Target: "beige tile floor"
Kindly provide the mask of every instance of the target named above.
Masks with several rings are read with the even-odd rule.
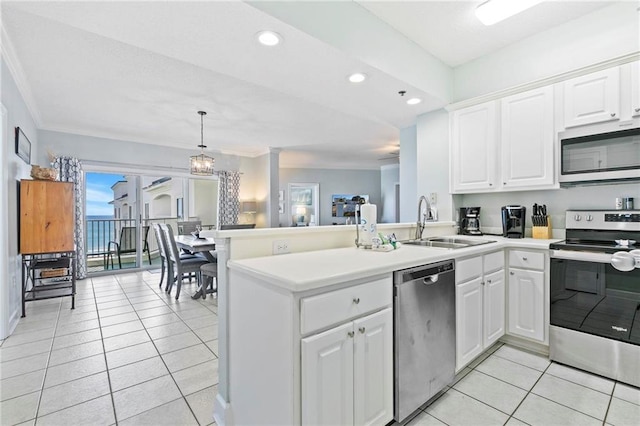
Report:
[[[640,426],[640,389],[549,361],[546,357],[507,345],[497,344],[469,366],[459,373],[454,384],[410,422],[410,426],[461,425],[538,425],[542,426],[569,425],[583,426],[594,425]]]
[[[70,310],[70,298],[28,302],[26,317],[20,320],[14,333],[0,344],[0,425],[26,424],[51,425],[135,425],[207,425],[213,423],[213,404],[218,380],[217,341],[217,300],[213,298],[194,300],[190,298],[196,286],[185,281],[179,301],[158,288],[160,273],[138,272],[88,279],[77,282],[76,310]]]
[[[27,303],[27,317],[21,319],[13,335],[0,343],[0,424],[99,425],[198,425],[213,424],[212,412],[217,383],[217,300],[210,297],[205,300],[192,300],[190,296],[196,285],[184,285],[179,302],[156,286],[160,275],[142,271],[79,281],[75,310],[71,310],[68,298]],[[619,425],[640,426],[640,389],[548,361],[545,357],[499,343],[459,374],[454,384],[411,421],[410,426],[437,425]]]

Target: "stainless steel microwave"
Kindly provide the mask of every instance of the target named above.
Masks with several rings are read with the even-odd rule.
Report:
[[[640,128],[629,129],[604,133],[573,137],[568,137],[567,133],[560,135],[560,173],[559,180],[561,185],[569,185],[584,182],[640,180]]]

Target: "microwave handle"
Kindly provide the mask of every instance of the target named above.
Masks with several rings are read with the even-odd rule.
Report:
[[[613,255],[605,253],[597,253],[580,251],[560,250],[551,250],[550,258],[555,259],[560,259],[591,262],[610,264]]]

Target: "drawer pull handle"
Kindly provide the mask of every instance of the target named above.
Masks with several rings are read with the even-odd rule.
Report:
[[[515,275],[515,273],[514,272],[510,272],[510,275]]]
[[[611,117],[615,117],[616,115],[616,113],[611,113],[611,115],[610,113]]]
[[[354,304],[358,304],[360,303],[360,299],[358,298],[354,298],[353,301]]]
[[[363,334],[364,334],[366,330],[365,331],[365,327],[360,327],[359,330],[360,333]]]
[[[526,261],[529,259],[527,257],[523,257],[523,260]]]
[[[635,108],[635,112],[638,113],[636,112],[640,112],[640,108]]]
[[[350,331],[347,333],[349,338],[353,338],[354,336],[354,332],[352,331]]]
[[[491,284],[492,281],[491,280],[487,280],[487,283]]]

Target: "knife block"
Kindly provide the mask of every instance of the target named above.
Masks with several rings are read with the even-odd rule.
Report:
[[[547,216],[547,226],[532,226],[532,237],[535,239],[552,239],[552,233],[551,220],[550,216]]]

